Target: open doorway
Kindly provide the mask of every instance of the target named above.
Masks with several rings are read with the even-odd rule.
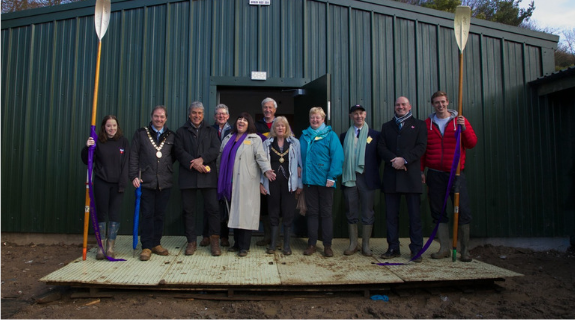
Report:
[[[273,98],[277,103],[277,107],[276,116],[285,116],[293,128],[294,123],[294,115],[295,111],[294,100],[294,95],[295,89],[291,88],[259,87],[232,87],[227,86],[223,87],[218,87],[218,103],[222,103],[228,106],[230,113],[230,123],[231,125],[241,112],[246,112],[253,116],[255,122],[263,118],[261,105],[261,101],[268,97]],[[301,132],[295,136],[301,135]]]

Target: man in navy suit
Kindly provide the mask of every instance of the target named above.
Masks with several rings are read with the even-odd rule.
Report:
[[[375,193],[381,186],[379,175],[379,167],[381,160],[378,154],[377,149],[380,134],[377,130],[370,129],[365,120],[367,114],[365,108],[358,104],[351,107],[349,111],[349,117],[354,122],[347,132],[340,134],[340,140],[343,146],[344,154],[344,160],[342,178],[342,188],[344,197],[346,217],[347,217],[350,242],[349,248],[344,251],[344,255],[351,255],[359,251],[358,236],[358,227],[359,213],[361,207],[362,237],[362,254],[366,256],[373,256],[369,246],[369,241],[372,233],[375,216],[374,211]]]
[[[400,256],[399,229],[399,210],[401,195],[405,196],[408,209],[410,225],[409,231],[411,243],[409,247],[413,259],[421,249],[423,244],[421,216],[420,209],[420,196],[423,190],[420,172],[420,160],[425,152],[427,143],[426,123],[413,117],[411,111],[412,106],[406,97],[399,97],[394,104],[395,117],[390,121],[383,124],[380,139],[378,143],[378,153],[384,162],[383,189],[385,196],[388,251],[380,257],[386,259]],[[421,257],[412,260],[416,262],[421,262]]]

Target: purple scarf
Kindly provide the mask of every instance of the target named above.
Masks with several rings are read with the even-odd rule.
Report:
[[[234,164],[237,151],[239,147],[243,142],[247,136],[245,132],[235,144],[234,142],[238,134],[233,134],[228,141],[223,150],[221,159],[220,164],[218,182],[218,186],[217,191],[219,200],[226,199],[229,201],[231,200],[232,190],[232,181]]]

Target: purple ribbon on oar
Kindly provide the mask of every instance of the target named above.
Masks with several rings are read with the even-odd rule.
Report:
[[[88,152],[88,174],[89,188],[91,219],[95,234],[98,245],[102,250],[104,254],[109,261],[127,261],[124,259],[117,259],[110,257],[106,255],[106,250],[104,250],[98,225],[97,215],[96,213],[93,189],[92,170],[93,172],[93,156],[96,145],[97,144],[90,146]],[[90,134],[96,144],[98,139],[96,132],[95,126],[91,126],[91,134]]]
[[[410,262],[420,257],[429,247],[433,241],[437,232],[440,223],[445,213],[447,203],[453,183],[455,180],[456,171],[459,164],[460,154],[460,136],[461,126],[458,126],[455,133],[456,137],[456,147],[453,160],[447,187],[444,199],[444,202],[441,214],[428,240],[419,252],[415,256],[411,258],[408,262]],[[407,263],[394,263],[387,262],[383,263],[376,263],[376,265],[386,266],[391,265],[404,265]]]

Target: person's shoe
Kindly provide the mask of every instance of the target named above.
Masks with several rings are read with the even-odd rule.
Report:
[[[235,244],[234,246],[230,246],[228,249],[228,252],[235,252],[239,251],[239,249]]]
[[[432,259],[437,259],[450,258],[451,256],[450,246],[449,229],[449,225],[446,223],[440,223],[438,227],[437,236],[439,240],[440,244],[440,248],[438,252],[430,254]]]
[[[146,248],[147,249],[143,249],[140,255],[140,260],[143,261],[148,261],[150,259],[152,252],[151,250]]]
[[[410,260],[416,263],[421,263],[422,261],[422,257],[420,256],[416,259]],[[418,254],[416,253],[412,253],[411,255],[411,259],[416,255]]]
[[[382,254],[381,257],[383,259],[388,259],[392,258],[399,257],[401,256],[400,251],[397,249],[388,249],[386,253]]]
[[[159,255],[165,256],[169,255],[169,254],[168,250],[164,248],[160,245],[157,245],[151,249],[152,253]]]
[[[333,252],[331,246],[325,245],[324,248],[324,255],[327,257],[333,257]]]
[[[107,239],[106,244],[106,255],[112,258],[115,258],[115,250],[114,252],[115,246],[115,240],[113,240]]]
[[[208,246],[210,243],[210,239],[207,237],[203,237],[203,238],[200,243],[200,246],[203,247]]]
[[[219,245],[219,241],[220,239],[219,235],[214,235],[210,236],[210,246],[211,254],[214,256],[220,256],[221,254],[221,250]]]
[[[197,243],[195,240],[194,242],[188,243],[186,248],[185,251],[185,255],[193,255],[195,252],[197,248]]]
[[[103,248],[98,245],[97,249],[97,253],[96,258],[98,260],[104,260],[105,258],[105,256]]]
[[[316,252],[316,246],[314,245],[309,245],[307,249],[305,249],[303,253],[305,255],[309,255],[307,256],[311,255]]]
[[[239,257],[244,257],[248,255],[248,251],[246,250],[240,250],[238,254]]]
[[[221,238],[220,241],[220,246],[225,247],[229,247],[230,245],[228,238]]]

